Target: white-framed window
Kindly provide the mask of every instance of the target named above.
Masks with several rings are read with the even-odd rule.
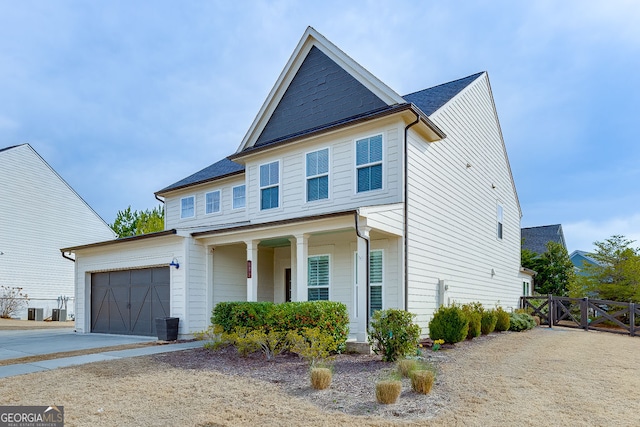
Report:
[[[260,209],[263,210],[275,208],[279,207],[279,161],[271,162],[271,163],[260,165]]]
[[[372,316],[375,311],[383,309],[383,283],[384,279],[383,262],[383,250],[372,250],[370,253],[370,262],[369,267],[370,271],[369,278],[370,282],[369,289],[370,290],[369,301],[370,305],[369,310],[369,315]]]
[[[220,212],[221,208],[221,190],[216,190],[218,191],[209,192],[205,194],[205,213],[208,214],[216,213]]]
[[[498,204],[497,207],[496,215],[497,223],[497,238],[501,240],[503,239],[503,209],[502,205]]]
[[[307,200],[308,202],[325,199],[328,199],[329,195],[329,148],[319,150],[306,154],[306,186]]]
[[[370,250],[369,277],[369,316],[371,317],[375,311],[384,309],[383,297],[384,267],[384,261],[383,250]],[[355,280],[358,285],[358,256],[356,251],[354,254]]]
[[[330,274],[330,259],[329,255],[308,256],[308,301],[329,300]]]
[[[246,204],[246,187],[245,184],[233,187],[232,192],[233,200],[232,204],[232,208],[235,209],[245,208]]]
[[[190,218],[195,216],[195,196],[190,196],[188,197],[181,198],[181,214],[180,216],[182,219],[186,218]]]
[[[529,296],[529,283],[523,281],[523,296]]]
[[[382,163],[383,153],[383,147],[382,134],[362,139],[356,141],[356,193],[380,189],[383,187],[383,167]]]

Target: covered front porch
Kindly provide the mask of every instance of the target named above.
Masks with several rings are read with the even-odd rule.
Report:
[[[348,308],[350,319],[350,338],[360,342],[365,342],[368,316],[376,309],[402,307],[403,299],[402,239],[397,227],[389,225],[394,221],[382,222],[375,218],[381,211],[388,213],[394,209],[387,207],[376,212],[360,211],[258,225],[250,225],[221,230],[194,233],[193,237],[206,249],[208,256],[206,269],[208,299],[212,308],[220,301],[272,301],[277,303],[291,301],[330,300],[344,303]]]

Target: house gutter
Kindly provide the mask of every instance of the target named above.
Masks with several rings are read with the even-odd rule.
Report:
[[[357,237],[362,239],[365,241],[366,253],[366,280],[365,284],[366,290],[366,306],[364,315],[366,316],[366,331],[370,330],[369,329],[369,322],[370,288],[370,242],[369,238],[363,236],[359,229],[359,209],[354,212],[355,225],[355,229]]]
[[[404,310],[408,312],[408,297],[409,285],[408,268],[409,264],[408,259],[408,250],[409,246],[408,237],[409,230],[408,217],[408,206],[409,208],[408,197],[409,193],[408,188],[408,132],[410,128],[419,123],[421,118],[419,114],[412,110],[416,116],[416,120],[407,125],[404,130],[404,190],[404,258]]]
[[[62,251],[61,254],[63,258],[70,260],[75,263],[76,261],[76,260],[66,255],[66,252]]]
[[[157,193],[154,194],[156,201],[157,199],[160,203],[164,204],[165,202],[164,200],[159,197]]]

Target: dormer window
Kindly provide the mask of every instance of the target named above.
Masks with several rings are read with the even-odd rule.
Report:
[[[271,163],[260,165],[260,202],[261,210],[265,210],[279,207],[279,160]]]
[[[383,175],[382,155],[383,151],[382,142],[382,134],[362,139],[356,141],[356,161],[357,173],[356,177],[357,193],[374,190],[382,189]]]

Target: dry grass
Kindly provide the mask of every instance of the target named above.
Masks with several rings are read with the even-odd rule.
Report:
[[[402,382],[397,380],[384,380],[376,383],[376,399],[378,403],[385,404],[394,404],[397,400],[401,393],[402,389]]]
[[[0,318],[0,330],[21,330],[38,329],[61,328],[72,328],[76,325],[74,321],[67,321],[63,322],[55,321],[33,321],[14,319],[10,319]]]
[[[457,345],[455,349],[426,353],[438,360],[438,378],[430,395],[419,395],[406,388],[395,406],[389,404],[385,417],[351,416],[339,410],[329,411],[318,405],[319,397],[336,400],[334,387],[321,391],[311,390],[303,367],[304,384],[293,390],[287,389],[284,384],[245,376],[230,375],[209,369],[171,366],[158,357],[141,357],[92,364],[0,379],[0,405],[48,405],[53,403],[65,406],[65,426],[147,426],[151,425],[220,426],[335,426],[365,426],[416,425],[425,426],[510,425],[633,426],[638,425],[637,404],[640,399],[640,376],[636,373],[640,362],[640,339],[602,332],[586,332],[575,330],[537,328],[530,332],[496,334]],[[409,417],[402,413],[403,401],[419,396],[427,410],[435,402],[445,402],[435,418]],[[353,397],[365,403],[369,398],[376,406],[374,388],[370,387],[365,395],[353,389]],[[174,355],[188,357],[196,352],[187,351]],[[340,379],[338,372],[333,379],[334,384]]]
[[[415,392],[423,394],[427,394],[431,391],[435,378],[433,371],[421,370],[415,370],[411,372],[411,380],[412,388]]]
[[[330,386],[332,378],[332,373],[330,369],[326,368],[311,368],[311,387],[317,390],[322,390],[326,389]]]
[[[409,378],[412,371],[418,369],[418,364],[417,360],[413,359],[402,359],[397,362],[398,368],[398,372],[404,377]]]

